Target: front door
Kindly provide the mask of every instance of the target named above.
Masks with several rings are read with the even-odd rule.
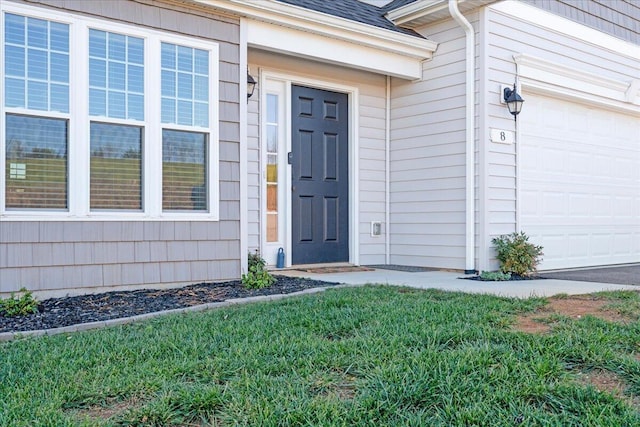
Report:
[[[317,89],[293,85],[292,90],[292,150],[291,154],[292,174],[292,248],[291,260],[293,264],[303,264],[337,262],[345,262],[349,260],[349,250],[348,133],[348,95]]]

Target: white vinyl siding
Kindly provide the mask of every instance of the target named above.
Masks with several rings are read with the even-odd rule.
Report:
[[[450,19],[417,30],[439,44],[433,59],[424,63],[422,80],[416,83],[393,79],[391,114],[392,123],[391,132],[391,264],[465,269],[465,39],[464,31]]]

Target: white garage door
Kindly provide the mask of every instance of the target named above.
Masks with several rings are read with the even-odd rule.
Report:
[[[539,95],[524,94],[525,104],[522,114],[518,118],[521,129],[520,168],[519,172],[521,225],[534,242],[544,246],[544,260],[539,268],[543,270],[635,262],[640,262],[640,117],[625,114]]]

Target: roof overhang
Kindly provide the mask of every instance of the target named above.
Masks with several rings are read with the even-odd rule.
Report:
[[[389,11],[385,16],[397,26],[405,28],[414,29],[428,24],[434,22],[451,17],[448,7],[449,0],[418,0],[399,8]],[[458,8],[463,13],[494,2],[498,0],[458,0]]]
[[[437,47],[437,43],[426,39],[385,29],[272,0],[193,0],[194,2],[222,12],[231,13],[246,19],[248,46],[298,56],[407,79],[417,79],[421,77],[422,61],[431,59]]]

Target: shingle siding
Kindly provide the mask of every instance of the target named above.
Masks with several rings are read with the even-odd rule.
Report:
[[[640,3],[636,0],[523,0],[540,8],[593,28],[636,44],[640,44]]]

